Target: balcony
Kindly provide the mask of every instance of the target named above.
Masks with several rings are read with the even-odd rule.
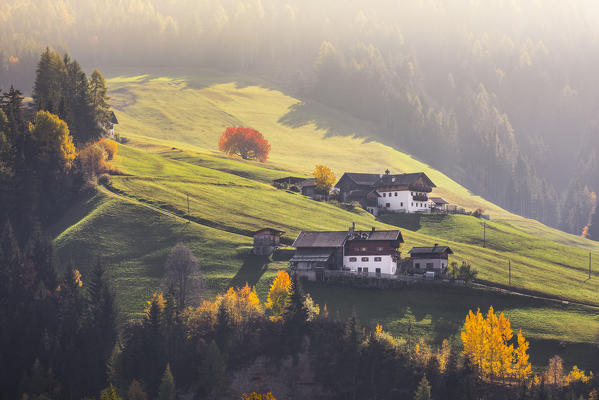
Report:
[[[418,193],[413,195],[413,200],[416,201],[420,201],[425,202],[429,200],[428,196],[426,194],[422,194]]]

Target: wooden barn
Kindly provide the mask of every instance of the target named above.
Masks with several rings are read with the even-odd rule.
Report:
[[[286,232],[281,230],[273,228],[263,228],[253,233],[253,254],[265,256],[269,256],[280,246],[281,236]]]

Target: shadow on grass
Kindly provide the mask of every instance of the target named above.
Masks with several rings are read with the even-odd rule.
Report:
[[[289,107],[288,112],[279,119],[278,122],[292,128],[299,128],[310,124],[314,124],[318,130],[322,130],[326,131],[325,137],[340,136],[350,136],[359,135],[366,141],[370,141],[374,139],[365,133],[373,132],[373,127],[369,124],[361,120],[349,118],[347,114],[327,107],[315,102],[299,102]]]
[[[241,267],[237,272],[235,276],[231,279],[230,284],[231,287],[242,287],[247,283],[251,286],[255,286],[267,269],[268,268],[269,258],[265,256],[260,256],[252,254],[248,254],[245,259]]]

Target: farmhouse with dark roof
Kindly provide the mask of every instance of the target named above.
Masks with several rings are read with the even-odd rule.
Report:
[[[345,173],[335,186],[339,191],[340,200],[344,202],[358,202],[370,212],[376,215],[381,211],[390,212],[405,212],[409,213],[420,212],[430,212],[430,207],[428,195],[435,186],[425,173],[390,174],[388,170],[383,174]]]

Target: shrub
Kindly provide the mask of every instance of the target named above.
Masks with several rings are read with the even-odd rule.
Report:
[[[116,141],[106,139],[102,139],[98,142],[107,154],[107,158],[108,160],[112,160],[117,153],[118,149],[118,145]]]
[[[102,185],[110,185],[111,183],[111,177],[108,173],[104,173],[100,175],[98,179],[98,183]]]
[[[84,174],[91,178],[102,172],[106,171],[107,167],[106,161],[107,159],[107,154],[103,147],[98,143],[90,143],[80,151],[78,157],[81,168]]]

